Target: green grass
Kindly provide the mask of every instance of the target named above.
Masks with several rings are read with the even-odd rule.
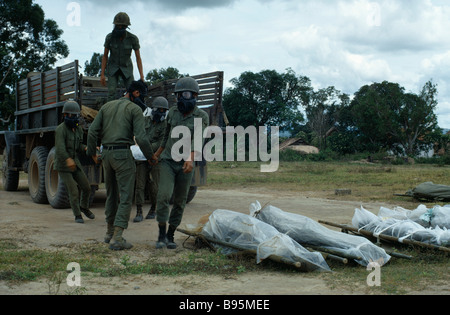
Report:
[[[450,167],[424,164],[416,165],[395,165],[373,164],[362,164],[346,162],[281,162],[278,171],[274,173],[260,173],[260,163],[252,162],[216,162],[208,164],[208,184],[205,189],[267,188],[274,191],[299,193],[306,192],[314,192],[325,197],[329,198],[364,201],[378,201],[393,202],[403,206],[412,206],[416,202],[410,198],[394,196],[394,194],[403,194],[424,182],[432,181],[437,184],[450,185]],[[335,196],[335,189],[352,189],[352,195],[343,197]]]

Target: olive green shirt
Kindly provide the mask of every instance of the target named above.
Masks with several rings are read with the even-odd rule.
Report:
[[[189,114],[185,116],[180,112],[176,106],[170,108],[166,121],[167,125],[161,147],[165,148],[161,155],[161,159],[174,160],[174,157],[172,157],[172,147],[179,141],[183,138],[183,135],[172,135],[173,129],[178,126],[183,126],[187,127],[190,131],[191,137],[191,152],[193,152],[195,148],[194,133],[194,127],[195,119],[201,119],[201,139],[201,148],[203,148],[203,133],[205,129],[209,126],[209,117],[207,113],[196,106],[194,110]],[[175,138],[172,136],[179,136]]]
[[[55,132],[55,153],[54,170],[61,172],[74,172],[67,166],[66,161],[68,158],[72,158],[75,162],[78,168],[82,169],[82,166],[78,157],[78,154],[86,154],[85,150],[86,146],[82,143],[83,141],[83,135],[84,135],[82,127],[78,126],[75,130],[70,129],[65,123],[61,123],[57,128]]]
[[[111,101],[103,105],[97,115],[89,129],[88,136],[88,149],[87,154],[91,156],[96,154],[96,147],[99,138],[103,146],[131,146],[135,144],[133,138],[134,136],[146,159],[150,161],[154,153],[145,132],[145,121],[140,107],[132,102],[127,97],[123,97],[118,100]]]
[[[156,152],[161,145],[164,137],[166,126],[166,121],[160,122],[156,122],[152,121],[150,117],[146,117],[145,119],[146,121],[146,125],[145,129],[146,129],[147,138],[149,139],[153,152]]]
[[[126,79],[133,75],[133,64],[131,58],[132,50],[139,50],[140,46],[138,37],[126,31],[126,35],[123,40],[113,37],[111,33],[107,35],[105,40],[104,47],[110,51],[110,55],[108,59],[107,74],[109,76],[115,75],[118,70],[121,70]]]

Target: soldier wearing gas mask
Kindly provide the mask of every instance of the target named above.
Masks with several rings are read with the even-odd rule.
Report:
[[[177,81],[175,88],[175,92],[178,103],[169,110],[166,121],[167,123],[163,141],[155,156],[159,157],[160,177],[158,192],[156,213],[159,230],[158,240],[156,244],[156,248],[162,248],[175,249],[177,246],[174,240],[174,232],[181,222],[189,190],[194,173],[194,157],[202,152],[194,152],[194,128],[196,120],[201,122],[202,134],[204,129],[209,125],[209,117],[206,112],[197,107],[197,100],[200,89],[196,80],[190,77],[185,77]],[[172,130],[180,125],[190,130],[191,152],[187,152],[181,160],[179,156],[173,156],[172,147],[182,138],[173,138]],[[173,206],[171,210],[169,208],[169,203],[173,194]]]
[[[106,36],[104,47],[105,47],[102,61],[101,76],[101,84],[106,87],[106,76],[108,79],[108,101],[116,99],[116,91],[120,79],[123,80],[125,87],[128,87],[134,79],[133,72],[133,64],[131,58],[132,51],[135,50],[136,61],[140,76],[140,80],[144,81],[143,67],[140,52],[140,46],[138,37],[126,30],[131,25],[129,16],[125,12],[120,12],[115,16],[113,24],[115,25],[114,30]]]

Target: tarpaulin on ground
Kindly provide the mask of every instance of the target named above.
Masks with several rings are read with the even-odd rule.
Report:
[[[387,210],[382,208],[381,215],[378,216],[361,207],[360,209],[355,209],[355,213],[352,222],[353,226],[356,228],[371,232],[374,236],[385,235],[398,238],[399,242],[402,242],[406,239],[412,240],[439,246],[450,246],[450,232],[446,227],[442,228],[438,226],[434,228],[427,228],[409,218],[400,218],[392,216],[386,216]]]
[[[308,271],[320,270],[323,271],[330,271],[329,267],[320,253],[307,250],[287,235],[282,234],[273,227],[259,220],[248,215],[232,211],[219,209],[213,212],[208,221],[203,228],[201,234],[207,237],[233,244],[245,249],[256,250],[258,263],[274,254],[292,263],[299,262],[308,266]],[[231,252],[231,248],[225,248],[224,250]]]
[[[280,232],[286,234],[304,246],[316,246],[331,250],[345,257],[351,256],[361,258],[354,261],[366,267],[369,263],[377,261],[384,265],[392,258],[382,249],[363,237],[343,233],[329,229],[307,217],[297,214],[286,212],[276,207],[269,205],[262,208],[258,201],[250,206],[250,214],[270,225],[274,227]]]
[[[435,184],[432,182],[426,182],[419,185],[415,188],[407,192],[406,194],[417,199],[421,199],[437,201],[450,201],[450,186]]]

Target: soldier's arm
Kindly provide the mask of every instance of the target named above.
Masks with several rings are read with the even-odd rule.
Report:
[[[97,115],[93,122],[89,128],[88,132],[87,145],[87,150],[86,155],[91,156],[96,156],[97,154],[96,149],[97,151],[97,143],[100,132],[101,132],[103,115],[102,116],[102,111],[100,110]]]
[[[140,77],[140,78],[143,82],[145,79],[143,70],[143,66],[141,57],[140,50],[138,49],[134,51],[136,52],[135,53],[137,65],[139,71]]]
[[[65,141],[64,132],[61,128],[57,128],[55,134],[55,154],[63,160],[67,160],[69,157],[69,153],[68,155]]]
[[[101,77],[100,81],[103,86],[106,86],[106,83],[105,72],[108,61],[109,49],[105,47],[104,52],[102,59],[101,72]]]

